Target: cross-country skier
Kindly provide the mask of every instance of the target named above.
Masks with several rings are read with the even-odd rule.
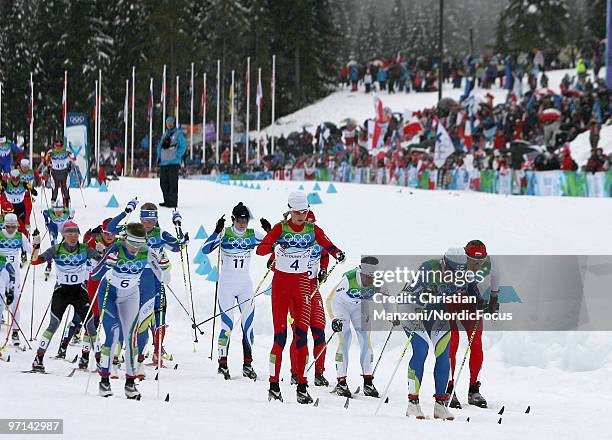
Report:
[[[490,288],[490,298],[488,302],[480,300],[478,304],[470,303],[455,303],[447,305],[447,310],[456,313],[464,310],[474,313],[477,307],[483,309],[488,313],[495,313],[499,311],[498,295],[499,291],[499,268],[494,264],[487,252],[485,244],[479,240],[471,240],[464,248],[468,258],[467,269],[473,272],[482,271],[483,280],[479,285]],[[469,354],[470,383],[468,393],[468,404],[486,408],[488,403],[480,393],[480,382],[478,378],[484,360],[482,341],[483,324],[481,319],[478,324],[472,320],[462,320],[461,324],[464,329],[469,340],[475,331],[470,347]],[[450,346],[451,379],[448,385],[447,392],[452,395],[450,407],[461,409],[461,405],[453,391],[454,386],[453,379],[455,375],[456,357],[459,341],[459,332],[456,321],[450,321],[451,336]],[[473,288],[478,290],[478,285]]]
[[[49,232],[49,236],[51,241],[51,245],[54,246],[57,242],[58,235],[61,233],[63,226],[66,222],[73,219],[75,214],[75,209],[64,207],[63,201],[59,200],[52,204],[52,207],[42,212],[45,222],[45,224]],[[45,281],[48,277],[51,270],[51,262],[49,262],[45,269]]]
[[[4,136],[0,136],[0,173],[8,173],[11,171],[13,164],[13,154],[15,154],[17,161],[21,160],[23,154],[23,150],[16,145],[13,141],[9,140]]]
[[[15,274],[12,264],[8,263],[6,257],[0,254],[0,323],[4,323],[2,317],[5,305],[13,314],[14,312],[9,308],[13,304],[14,298]]]
[[[160,269],[158,262],[167,260],[164,254],[165,249],[176,253],[188,244],[188,235],[179,239],[173,236],[168,232],[161,229],[158,224],[158,210],[155,204],[149,202],[143,204],[140,210],[140,222],[144,226],[147,237],[147,243],[154,257],[143,273],[141,282],[143,286],[140,301],[138,344],[138,376],[144,378],[144,351],[147,341],[149,324],[154,328],[154,346],[153,363],[157,364],[159,355],[164,355],[163,343],[165,332],[166,295],[161,282],[169,283],[169,271]],[[108,225],[108,232],[119,234],[125,226],[120,226],[121,221],[135,209],[138,203],[137,199],[133,199],[127,205],[125,210],[111,220]],[[176,211],[173,215],[173,222],[179,225],[183,218]]]
[[[370,331],[363,329],[362,324],[367,316],[363,301],[371,299],[375,292],[380,290],[374,287],[374,275],[380,261],[375,257],[367,256],[362,258],[360,266],[345,273],[339,283],[333,290],[327,300],[328,313],[332,319],[332,330],[339,333],[340,339],[336,353],[337,384],[334,390],[339,396],[352,397],[346,380],[352,334],[351,329],[351,323],[356,332],[360,347],[360,360],[364,385],[364,395],[374,397],[380,397],[373,383],[373,354],[370,336]]]
[[[13,213],[7,213],[4,219],[4,226],[0,231],[0,255],[4,256],[13,269],[15,274],[15,282],[13,288],[14,294],[13,303],[10,307],[15,321],[19,321],[20,312],[19,307],[21,292],[20,264],[19,263],[21,251],[31,254],[33,249],[28,239],[23,233],[18,231],[18,221],[17,216]],[[14,346],[19,346],[20,342],[19,333],[17,325],[14,321],[9,330],[12,332],[11,337]]]
[[[141,290],[141,276],[148,263],[150,253],[144,226],[139,223],[128,223],[125,228],[125,238],[118,239],[108,250],[98,265],[92,272],[92,279],[101,281],[98,290],[98,302],[101,312],[101,324],[104,329],[105,341],[101,348],[102,352],[99,373],[101,377],[99,388],[99,396],[107,397],[112,395],[109,378],[111,357],[121,334],[123,335],[126,361],[126,379],[124,389],[127,399],[140,399],[140,394],[134,382],[136,375],[136,345],[134,341],[138,332],[138,319]]]
[[[70,206],[70,198],[68,180],[69,174],[73,166],[73,159],[71,154],[66,148],[61,140],[57,139],[54,143],[54,147],[47,152],[45,156],[45,161],[49,169],[49,173],[53,180],[53,186],[51,200],[52,204],[55,204],[60,189],[61,189],[63,200],[63,205],[67,207]]]
[[[250,300],[254,294],[250,273],[250,261],[252,252],[265,236],[260,232],[248,227],[250,216],[248,208],[241,202],[232,209],[232,226],[225,228],[225,214],[217,221],[214,231],[207,240],[202,248],[202,253],[209,254],[220,246],[221,258],[221,268],[218,283],[218,305],[221,315],[221,327],[218,340],[218,373],[223,375],[225,379],[231,379],[227,363],[227,358],[235,316],[234,309],[227,311],[237,304],[243,303],[239,308],[241,317],[243,356],[243,376],[254,380],[258,377],[252,366],[252,350],[254,338],[253,330],[254,324],[254,304]],[[263,217],[260,221],[263,229],[270,229],[270,223]]]
[[[424,372],[424,365],[429,349],[430,341],[433,346],[436,358],[434,370],[435,393],[434,418],[453,421],[454,417],[447,407],[448,395],[446,391],[450,369],[449,350],[449,344],[450,334],[448,321],[429,317],[430,318],[403,323],[403,327],[410,340],[412,351],[412,356],[409,362],[408,375],[409,401],[406,416],[414,416],[418,419],[424,419],[419,400],[419,394]],[[434,299],[442,295],[455,295],[467,291],[467,285],[458,281],[460,275],[465,273],[467,262],[467,256],[463,249],[450,248],[441,259],[430,259],[419,266],[417,279],[406,284],[402,292],[404,296],[404,305],[423,313],[438,310],[445,310],[442,301],[433,300],[426,303],[421,302],[421,294],[429,292]]]
[[[6,181],[0,181],[0,190],[5,193],[6,200],[12,204],[14,212],[24,226],[21,231],[26,235],[29,235],[27,228],[25,226],[29,224],[26,215],[26,208],[25,201],[26,197],[32,197],[27,193],[30,193],[36,196],[38,194],[36,189],[29,183],[23,182],[19,170],[15,169],[10,171],[10,178]]]
[[[273,270],[274,274],[272,284],[272,310],[274,330],[274,341],[270,357],[269,399],[282,400],[279,384],[279,377],[282,361],[282,353],[287,339],[287,315],[291,304],[293,303],[297,339],[296,344],[297,354],[296,364],[298,377],[297,402],[307,404],[313,401],[307,390],[307,379],[304,375],[305,366],[308,353],[307,336],[311,313],[311,291],[308,276],[308,264],[315,240],[339,262],[344,261],[345,255],[330,241],[321,228],[309,222],[305,221],[309,210],[309,206],[306,195],[301,192],[294,192],[289,195],[288,204],[290,211],[290,220],[276,224],[257,247],[257,255],[265,255],[275,252],[275,258]]]
[[[33,188],[37,187],[41,181],[38,171],[32,169],[30,165],[30,161],[27,159],[21,159],[21,160],[17,169],[20,173],[21,181],[29,185]],[[30,217],[34,200],[29,193],[25,196],[26,222],[25,226],[28,231],[30,228]]]
[[[326,351],[325,324],[326,326],[325,313],[322,299],[319,289],[319,283],[323,283],[327,276],[327,271],[329,259],[329,253],[315,241],[308,265],[308,274],[310,282],[311,297],[311,312],[309,324],[313,339],[313,355],[315,359],[315,386],[328,386],[329,382],[324,376]],[[290,348],[291,366],[291,384],[297,384],[297,375],[296,371],[297,365],[295,322],[292,325],[293,336]],[[316,223],[316,218],[313,212],[309,210],[306,220],[307,222]],[[290,311],[293,317],[294,312],[293,307],[290,307]]]
[[[63,226],[62,232],[63,240],[38,256],[38,250],[40,246],[40,236],[33,237],[33,244],[34,250],[32,264],[36,265],[54,261],[56,268],[56,281],[51,302],[51,311],[49,324],[42,337],[31,369],[36,372],[44,372],[43,358],[51,340],[61,321],[66,308],[70,305],[74,306],[74,311],[83,318],[87,316],[90,305],[85,286],[91,267],[91,260],[96,260],[100,258],[97,252],[79,241],[80,232],[77,223],[68,220]],[[89,337],[84,339],[82,357],[88,358],[91,342],[96,338],[96,328],[91,312],[85,324]]]

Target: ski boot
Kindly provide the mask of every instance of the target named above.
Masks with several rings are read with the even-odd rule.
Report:
[[[82,353],[82,354],[78,361],[78,368],[81,370],[86,370],[88,369],[89,361],[89,353]]]
[[[81,345],[82,340],[81,339],[80,333],[76,332],[73,336],[70,342],[70,345],[74,346],[78,346]]]
[[[280,388],[278,382],[270,382],[270,387],[268,391],[268,399],[269,401],[276,400],[283,402],[283,400]]]
[[[446,393],[450,396],[451,396],[449,407],[455,409],[462,409],[462,405],[461,404],[456,396],[456,393],[453,393],[454,388],[453,384],[449,383],[447,387]]]
[[[290,384],[293,385],[297,385],[298,381],[298,377],[297,373],[292,373],[291,376],[291,380]]]
[[[296,394],[298,403],[303,404],[308,404],[313,403],[313,399],[312,398],[307,391],[307,384],[298,384]]]
[[[365,377],[364,375],[364,395],[367,396],[372,397],[379,398],[379,394],[373,383],[373,377]]]
[[[48,263],[45,269],[44,274],[44,280],[47,281],[50,275],[51,269],[51,263]]]
[[[243,377],[246,377],[252,380],[257,380],[257,375],[252,366],[250,362],[245,362],[243,365]]]
[[[219,359],[218,374],[224,375],[223,376],[225,380],[230,380],[231,378],[227,364],[227,357],[223,357]]]
[[[104,397],[108,397],[113,395],[111,388],[110,382],[108,377],[102,377],[99,383],[99,393],[98,391],[99,396]]]
[[[127,398],[131,400],[140,400],[141,396],[141,395],[136,386],[134,382],[134,378],[126,378],[124,389]]]
[[[476,406],[482,408],[487,408],[487,403],[483,396],[479,392],[480,383],[479,381],[474,384],[470,384],[468,395],[468,404]]]
[[[447,406],[447,399],[440,399],[436,398],[434,408],[434,419],[454,420],[454,416],[449,410]]]
[[[58,352],[56,358],[61,359],[65,359],[66,357],[66,353],[67,349],[61,346],[60,346],[58,350]]]
[[[323,373],[315,373],[315,379],[314,383],[315,387],[325,387],[329,386],[329,382],[323,375]]]
[[[421,409],[418,395],[409,395],[409,400],[407,409],[406,414],[407,417],[413,416],[417,419],[422,420],[426,419]]]
[[[14,347],[20,347],[20,341],[19,334],[17,330],[13,330],[11,337],[11,342]]]
[[[43,356],[37,355],[36,355],[34,360],[32,364],[32,371],[40,373],[45,373],[45,368],[43,362]]]
[[[350,398],[352,397],[351,391],[349,389],[345,378],[338,378],[338,382],[332,392],[338,395],[338,396]]]

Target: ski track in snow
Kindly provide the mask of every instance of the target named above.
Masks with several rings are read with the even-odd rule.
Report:
[[[0,388],[5,399],[2,418],[64,418],[64,438],[203,438],[213,436],[263,438],[335,438],[339,435],[357,438],[372,438],[376,436],[432,438],[602,438],[612,427],[604,396],[611,396],[612,346],[608,333],[589,332],[575,333],[520,332],[484,334],[485,361],[481,375],[482,391],[491,409],[466,408],[454,411],[455,422],[419,421],[404,417],[407,402],[406,373],[409,349],[389,391],[390,402],[374,417],[378,399],[354,398],[346,410],[343,399],[311,385],[309,393],[320,400],[319,407],[297,405],[294,387],[289,385],[289,354],[286,346],[281,387],[285,403],[267,403],[268,356],[272,341],[271,313],[268,295],[256,298],[254,366],[261,380],[255,383],[241,377],[240,328],[234,330],[228,363],[234,380],[226,382],[216,372],[216,349],[209,361],[212,322],[204,326],[194,353],[193,333],[185,313],[170,294],[166,346],[179,364],[178,370],[161,370],[159,400],[154,368],[147,368],[148,378],[138,386],[144,396],[140,402],[125,400],[122,378],[111,382],[115,396],[105,399],[97,396],[98,375],[92,375],[88,395],[84,395],[88,374],[76,373],[73,378],[18,373],[29,367],[35,352],[18,353],[10,349],[11,363],[0,363]],[[475,237],[482,239],[493,254],[606,253],[612,246],[612,236],[595,231],[607,231],[612,205],[598,199],[490,195],[464,192],[429,191],[374,185],[336,184],[338,194],[320,193],[324,203],[313,207],[320,225],[348,257],[322,289],[325,298],[342,273],[356,266],[362,253],[443,253],[449,246],[458,246]],[[251,190],[202,181],[181,181],[179,195],[185,230],[193,237],[201,224],[210,234],[217,218],[242,200],[251,210],[257,221],[250,224],[257,228],[261,216],[277,222],[285,208],[288,192],[297,189],[301,182],[261,182],[263,190]],[[120,211],[103,207],[113,193],[122,207],[136,194],[141,202],[161,200],[157,180],[124,179],[110,184],[109,194],[86,188],[84,192],[90,208],[84,209],[80,195],[73,192],[77,221],[83,231]],[[214,284],[195,274],[193,259],[203,241],[193,239],[189,246],[197,321],[212,316]],[[404,333],[394,333],[377,372],[375,384],[382,394],[406,340]],[[53,281],[44,282],[42,268],[36,270],[35,331],[50,299]],[[431,418],[433,411],[433,352],[427,359],[421,395],[422,411]],[[50,359],[57,351],[60,335],[57,331],[45,359],[47,370],[67,375],[73,364]],[[172,255],[172,288],[188,309],[178,253]],[[23,330],[29,337],[32,282],[28,279],[21,305]],[[356,339],[352,345],[348,384],[354,390],[361,382]],[[256,286],[265,270],[265,258],[252,258],[251,276]],[[335,381],[333,358],[337,343],[333,338],[327,354],[327,379]],[[457,387],[460,402],[467,403],[467,364]],[[379,354],[387,332],[373,333],[374,357]],[[160,210],[161,227],[172,231],[170,210]],[[466,339],[463,332],[458,353],[458,364],[465,349]],[[506,406],[501,426],[497,413],[502,405]],[[79,349],[70,345],[67,358],[72,358]],[[523,414],[529,404],[532,413]],[[310,191],[312,181],[303,185]],[[42,196],[36,206],[40,213]],[[170,402],[162,401],[169,392]],[[216,264],[216,253],[209,257]]]

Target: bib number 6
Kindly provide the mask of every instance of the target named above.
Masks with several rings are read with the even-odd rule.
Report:
[[[129,280],[122,280],[120,284],[121,287],[124,288],[128,288],[130,284]]]

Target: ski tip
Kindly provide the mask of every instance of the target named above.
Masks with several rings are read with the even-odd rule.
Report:
[[[466,420],[466,422],[469,422],[470,420],[469,416]]]
[[[71,362],[72,363],[76,363],[78,359],[78,355],[75,355],[75,356]]]
[[[316,407],[318,407],[320,399],[318,398],[317,397],[316,401],[315,401],[313,406]]]
[[[66,377],[73,377],[75,373],[76,369],[72,369],[67,375]]]
[[[157,381],[158,379],[158,374],[160,373],[156,373],[154,380]]]
[[[384,402],[385,403],[389,403],[389,398],[387,397]]]
[[[525,411],[525,414],[529,414],[530,412],[530,407],[529,405]]]
[[[505,406],[502,406],[498,413],[498,415],[503,415],[505,408]]]
[[[175,364],[174,369],[175,370],[179,369],[178,368],[178,364],[179,363]]]
[[[345,402],[344,407],[346,409],[348,409],[349,405],[350,398],[347,397]]]
[[[165,398],[164,400],[165,402],[169,402],[170,400],[170,398],[169,393],[168,393]]]
[[[500,424],[502,424],[502,417],[500,417],[497,423]]]
[[[11,361],[11,357],[9,354],[6,361],[6,362],[10,362]]]

